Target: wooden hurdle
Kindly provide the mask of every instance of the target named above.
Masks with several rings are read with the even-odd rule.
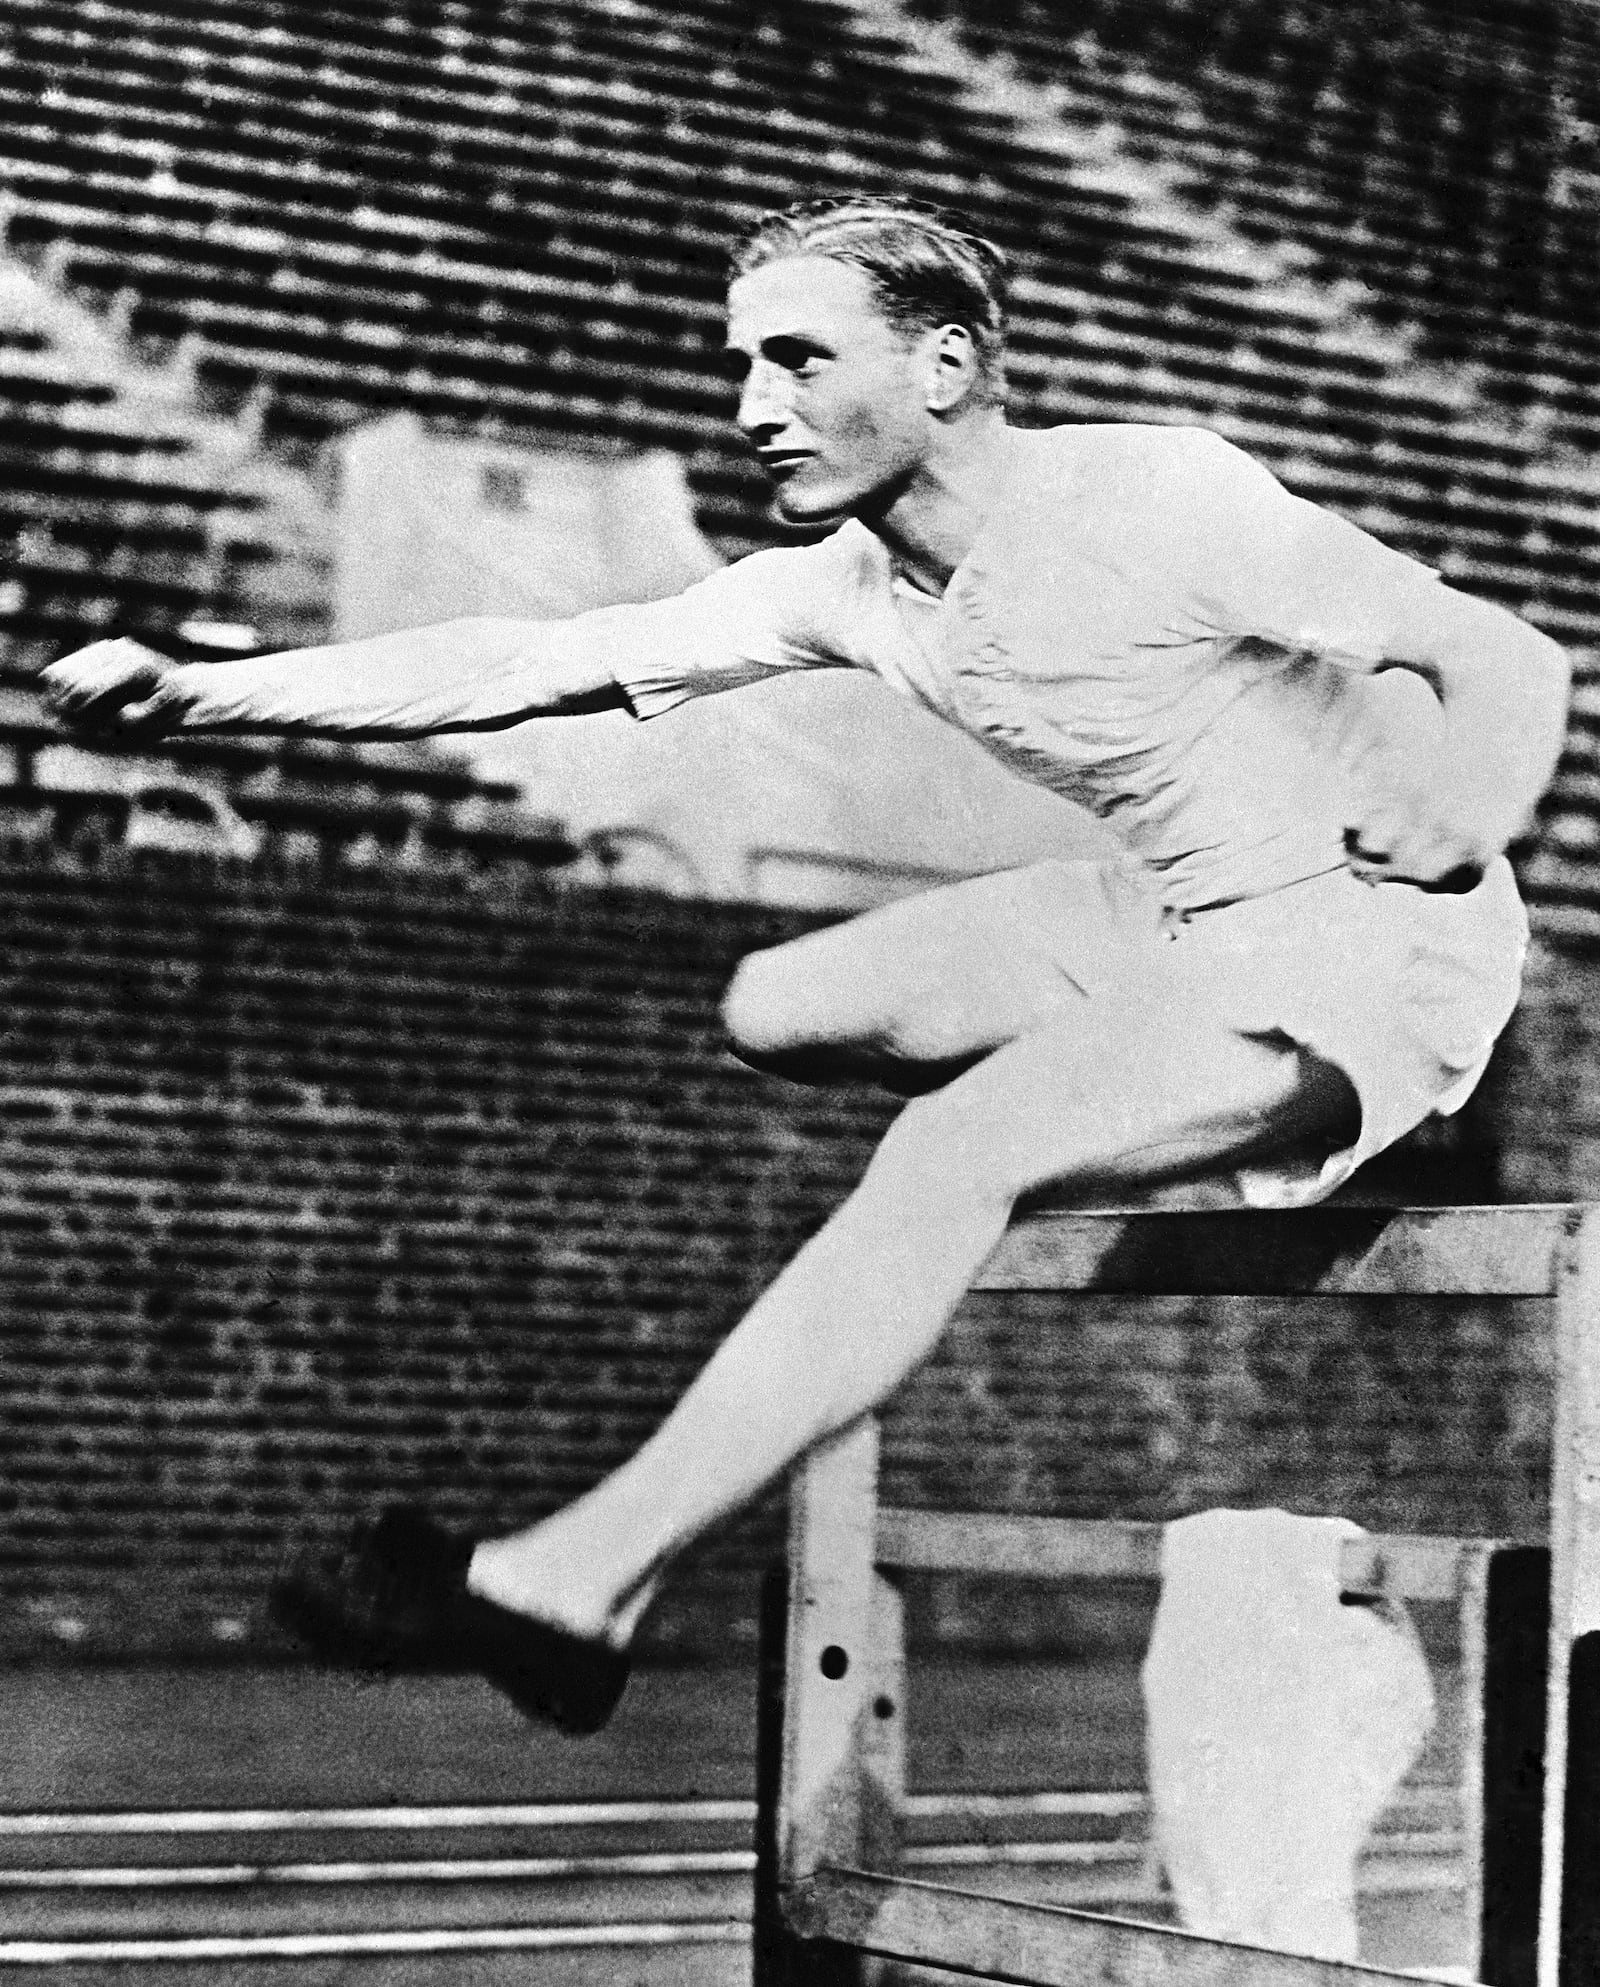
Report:
[[[1457,1602],[1472,1722],[1466,1770],[1466,1887],[1478,1936],[1477,1972],[1489,1987],[1600,1987],[1600,1206],[1564,1205],[1397,1210],[1337,1207],[1287,1213],[1039,1214],[1015,1224],[974,1284],[980,1290],[1260,1296],[1315,1293],[1540,1298],[1554,1303],[1557,1364],[1550,1549],[1431,1538],[1361,1538],[1344,1548],[1345,1590]],[[1415,1977],[1267,1951],[1080,1911],[981,1895],[916,1880],[897,1868],[903,1789],[904,1669],[896,1569],[938,1569],[1052,1579],[1099,1573],[1156,1576],[1160,1527],[879,1509],[876,1494],[877,1429],[869,1420],[816,1450],[793,1479],[788,1580],[769,1603],[764,1641],[755,1942],[756,1987],[857,1987],[887,1959],[1033,1987],[1341,1987]]]

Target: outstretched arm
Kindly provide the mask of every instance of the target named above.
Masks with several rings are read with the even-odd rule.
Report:
[[[236,729],[387,739],[509,727],[530,718],[625,706],[648,717],[697,695],[730,689],[796,668],[849,664],[854,658],[852,568],[824,543],[755,553],[660,601],[598,608],[558,621],[474,618],[254,659],[202,664],[173,663],[132,641],[101,642],[48,667],[40,679],[54,709],[71,724],[144,733]]]
[[[128,639],[99,642],[48,667],[40,678],[51,706],[65,721],[86,728],[155,735],[178,731],[243,729],[384,739],[507,727],[528,718],[595,710],[624,701],[603,647],[583,641],[579,622],[543,624],[509,619],[474,618],[264,657],[217,663],[176,663]]]

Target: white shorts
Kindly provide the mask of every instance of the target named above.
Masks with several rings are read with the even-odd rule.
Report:
[[[1087,997],[1207,1012],[1239,1035],[1288,1038],[1345,1074],[1360,1103],[1358,1139],[1342,1150],[1284,1154],[1237,1172],[1238,1194],[1252,1206],[1292,1206],[1316,1201],[1336,1189],[1358,1166],[1429,1116],[1457,1111],[1475,1087],[1518,998],[1529,929],[1510,867],[1502,858],[1467,894],[1434,893],[1398,883],[1367,885],[1342,868],[1254,899],[1181,917],[1166,913],[1129,866],[1051,861],[955,886],[988,897],[981,923],[993,939],[998,918],[1015,944],[1049,963]]]

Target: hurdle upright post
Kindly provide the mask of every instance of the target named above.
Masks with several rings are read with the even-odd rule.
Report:
[[[865,1828],[864,1743],[873,1684],[871,1647],[878,1439],[876,1420],[867,1417],[812,1452],[793,1479],[790,1509],[790,1573],[785,1658],[792,1712],[785,1725],[781,1785],[788,1828],[779,1846],[781,1882],[789,1885],[808,1877],[825,1864],[860,1862]]]
[[[1600,1206],[1573,1207],[1567,1245],[1557,1268],[1555,1294],[1556,1408],[1552,1458],[1550,1619],[1538,1987],[1596,1987],[1600,1980]]]

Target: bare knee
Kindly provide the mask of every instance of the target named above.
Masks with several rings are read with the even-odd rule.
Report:
[[[880,1012],[881,994],[864,975],[848,978],[818,954],[816,946],[804,939],[748,955],[736,968],[721,1002],[721,1019],[734,1051],[759,1065],[814,1051],[846,1051],[873,1058],[904,1056],[908,1051],[892,1018]]]
[[[973,1048],[963,1031],[928,1024],[924,1016],[877,1015],[860,1004],[828,1003],[777,953],[752,955],[738,967],[722,999],[721,1017],[732,1053],[764,1073],[807,1084],[870,1083],[913,1098],[948,1083],[987,1051]]]
[[[731,1046],[738,1054],[758,1061],[804,1045],[808,1038],[789,966],[780,956],[784,948],[750,954],[739,963],[725,991],[720,1006],[720,1017]]]

